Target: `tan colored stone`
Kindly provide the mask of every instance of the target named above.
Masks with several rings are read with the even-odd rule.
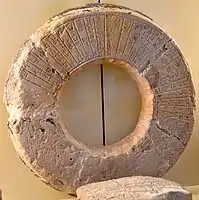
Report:
[[[6,83],[4,101],[10,115],[8,125],[13,143],[17,152],[24,162],[42,181],[59,190],[67,189],[74,193],[76,188],[89,183],[127,176],[138,175],[162,176],[174,165],[185,148],[190,138],[194,122],[195,95],[189,68],[181,52],[171,37],[170,37],[150,19],[142,14],[127,8],[106,4],[94,4],[68,10],[52,18],[41,28],[29,38],[19,51],[15,58]],[[94,62],[98,63],[103,61],[121,64],[132,76],[136,81],[142,95],[142,108],[138,124],[133,132],[127,137],[113,145],[102,148],[89,147],[76,140],[68,132],[61,120],[57,98],[61,98],[61,86],[74,74],[72,73],[89,62]]]
[[[80,200],[137,200],[192,200],[192,195],[178,184],[161,178],[136,176],[134,177],[128,177],[117,179],[101,182],[88,184],[77,189],[77,198]]]

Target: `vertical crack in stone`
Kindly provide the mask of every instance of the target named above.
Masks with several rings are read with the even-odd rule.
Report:
[[[183,146],[183,147],[187,147],[186,146],[181,140],[180,137],[177,136],[171,133],[167,130],[161,127],[158,120],[157,122],[156,120],[155,126],[156,124],[156,127],[164,133],[169,136],[177,139]]]

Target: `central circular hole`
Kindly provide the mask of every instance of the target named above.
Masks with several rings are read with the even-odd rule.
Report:
[[[105,144],[110,145],[118,141],[132,133],[136,126],[139,118],[141,107],[141,96],[137,84],[128,72],[120,66],[113,64],[103,64],[103,81],[101,75],[101,67],[99,64],[89,63],[73,74],[68,82],[63,86],[61,95],[58,103],[60,107],[60,113],[65,126],[69,133],[75,138],[90,146],[102,146],[105,138]]]

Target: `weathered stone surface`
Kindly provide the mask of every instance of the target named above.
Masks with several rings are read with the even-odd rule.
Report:
[[[77,189],[77,198],[80,200],[107,200],[111,199],[112,200],[192,200],[192,195],[178,184],[161,178],[136,176],[134,177],[128,177],[117,179],[101,182],[88,184]]]
[[[95,4],[69,10],[52,18],[41,28],[29,38],[19,51],[13,63],[6,83],[4,101],[10,114],[8,125],[13,143],[18,154],[29,168],[47,184],[59,190],[68,189],[72,192],[77,188],[88,183],[135,175],[162,176],[173,166],[185,148],[190,138],[194,122],[195,96],[189,68],[181,52],[173,40],[148,17],[127,8],[106,4]],[[102,148],[89,147],[76,140],[69,134],[60,117],[58,100],[61,96],[61,87],[75,71],[88,62],[99,62],[103,60],[113,63],[118,63],[128,71],[136,81],[142,95],[142,109],[138,123],[134,131],[127,137],[115,144]]]

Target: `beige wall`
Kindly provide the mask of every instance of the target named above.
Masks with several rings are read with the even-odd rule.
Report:
[[[27,37],[47,20],[51,16],[67,8],[83,4],[90,1],[84,0],[76,0],[72,1],[62,0],[36,0],[32,1],[24,0],[0,0],[0,17],[1,21],[0,36],[0,96],[2,96],[5,79],[13,57],[19,47]],[[198,65],[199,27],[198,21],[199,17],[199,0],[193,0],[188,1],[184,0],[179,1],[174,0],[106,0],[106,2],[124,5],[142,11],[151,17],[168,32],[173,36],[185,54],[192,69],[196,92],[199,87],[199,78],[196,76],[199,71]],[[66,194],[57,192],[40,182],[23,164],[18,158],[10,141],[7,132],[6,123],[8,115],[0,98],[0,119],[1,123],[0,142],[0,186],[3,190],[4,194],[6,200],[31,200],[35,199],[52,200],[60,199],[66,197]],[[105,71],[105,85],[107,97],[107,108],[106,115],[108,122],[108,128],[107,129],[109,142],[112,142],[118,138],[121,131],[128,127],[133,126],[128,120],[134,117],[128,110],[135,109],[130,102],[126,102],[126,98],[116,97],[115,89],[123,91],[123,95],[129,95],[121,89],[131,81],[126,74],[122,71],[109,66]],[[90,126],[83,126],[84,133],[93,134],[93,140],[87,142],[97,145],[100,143],[101,126],[98,125],[101,123],[99,101],[100,84],[99,73],[99,68],[93,67],[80,71],[71,83],[67,86],[66,91],[71,90],[71,98],[76,99],[81,98],[85,101],[82,112],[86,113],[88,107],[92,106],[92,114],[86,116],[91,120]],[[175,180],[185,185],[199,185],[199,175],[198,171],[199,167],[199,136],[197,132],[199,124],[197,121],[199,117],[196,112],[196,123],[193,136],[186,150],[177,163],[165,177]],[[124,116],[125,120],[114,130],[113,125],[118,120],[115,114],[113,119],[110,114],[120,103],[125,102],[126,110],[119,108],[116,112]],[[80,110],[76,107],[80,100],[74,103],[72,99],[67,99],[70,104],[67,109],[68,111],[74,106],[72,117],[75,118]],[[95,93],[96,98],[91,102],[86,100],[82,92],[86,87],[88,96]],[[75,125],[73,119],[70,119],[71,130],[79,133],[80,125],[78,129]],[[134,86],[127,86],[129,91],[136,90]],[[84,125],[83,116],[79,116],[79,121]],[[129,99],[133,99],[137,98],[130,93]],[[124,81],[115,82],[118,77]],[[92,86],[88,85],[88,80],[92,81]],[[92,120],[96,115],[98,120]],[[81,92],[74,93],[74,89]],[[113,98],[115,105],[111,104]]]

